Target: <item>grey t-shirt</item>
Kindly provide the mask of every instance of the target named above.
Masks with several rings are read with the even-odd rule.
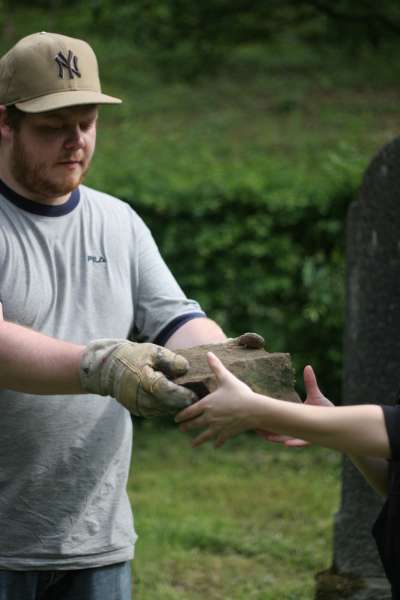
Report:
[[[46,207],[26,201],[9,191],[0,195],[0,295],[5,319],[60,339],[82,344],[97,338],[130,338],[140,341],[153,341],[179,318],[192,318],[202,315],[199,305],[185,296],[163,261],[148,229],[140,218],[126,203],[81,185],[63,206]],[[0,389],[0,569],[76,569],[112,564],[132,558],[136,536],[126,486],[130,462],[132,431],[131,419],[128,411],[111,398],[89,395],[41,396]]]

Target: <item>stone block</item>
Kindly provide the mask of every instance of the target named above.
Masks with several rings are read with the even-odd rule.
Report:
[[[294,402],[300,402],[300,398],[294,388],[295,382],[295,376],[290,355],[286,353],[270,353],[262,348],[252,348],[241,346],[233,342],[228,342],[221,344],[203,345],[176,351],[188,359],[190,365],[189,372],[174,381],[191,389],[201,398],[216,388],[216,382],[207,362],[207,352],[212,351],[234,375],[249,385],[255,392]]]

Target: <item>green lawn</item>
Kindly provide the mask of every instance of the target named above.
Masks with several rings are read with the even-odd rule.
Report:
[[[313,596],[315,573],[331,566],[332,518],[338,507],[340,456],[330,451],[314,448],[288,450],[268,444],[251,433],[227,442],[224,448],[215,451],[210,445],[191,450],[189,438],[173,428],[154,426],[146,421],[137,428],[129,490],[139,536],[133,568],[135,600],[287,600],[310,600]]]

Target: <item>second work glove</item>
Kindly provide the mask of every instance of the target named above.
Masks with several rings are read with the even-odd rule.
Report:
[[[168,380],[185,374],[188,368],[188,363],[185,358],[165,348],[149,343],[136,343],[125,340],[111,339],[100,339],[89,343],[82,355],[80,367],[80,376],[82,385],[85,390],[92,393],[112,396],[136,416],[150,417],[174,414],[185,407],[189,406],[197,398],[193,392]]]

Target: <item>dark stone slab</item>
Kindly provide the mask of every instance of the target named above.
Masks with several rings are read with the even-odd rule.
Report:
[[[367,403],[388,404],[394,403],[400,386],[400,224],[400,139],[396,139],[382,149],[372,161],[365,174],[358,199],[350,207],[347,220],[347,293],[346,326],[344,342],[344,371],[343,404],[363,404]],[[334,533],[334,551],[332,573],[361,584],[361,588],[336,592],[335,599],[347,598],[354,600],[383,600],[391,597],[371,533],[371,528],[381,508],[383,501],[368,485],[349,460],[345,459],[343,465],[341,506],[335,518]],[[316,600],[328,599],[326,579],[320,577],[317,581]]]

